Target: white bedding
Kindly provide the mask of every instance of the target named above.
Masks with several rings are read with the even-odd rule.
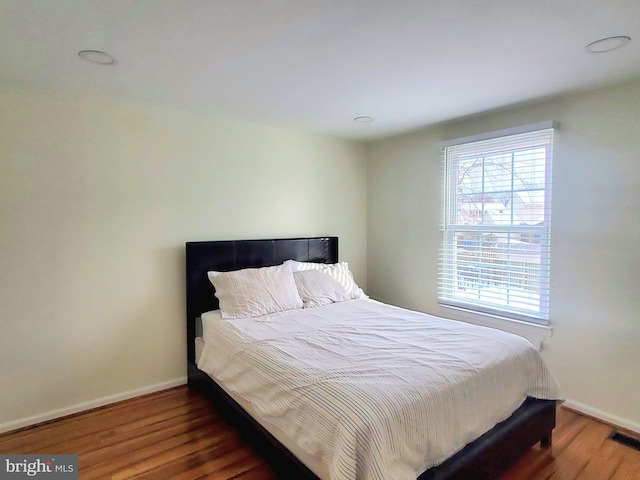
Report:
[[[282,431],[309,455],[323,459],[332,480],[414,480],[424,470],[440,463],[512,413],[527,396],[546,399],[561,399],[562,395],[536,349],[524,338],[496,330],[443,319],[367,300],[353,300],[311,309],[300,309],[249,319],[223,320],[213,314],[203,314],[205,344],[197,366],[228,390],[243,397],[261,417]]]

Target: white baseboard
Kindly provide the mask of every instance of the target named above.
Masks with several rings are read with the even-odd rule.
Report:
[[[568,408],[603,421],[612,425],[640,434],[640,424],[627,419],[593,407],[568,399],[562,404]]]
[[[168,381],[95,399],[90,401],[77,404],[66,408],[58,409],[0,424],[0,433],[2,433],[47,421],[125,400],[139,396],[186,384],[187,376]],[[573,400],[568,399],[562,404],[568,408],[611,424],[640,434],[640,424],[627,419]]]
[[[36,415],[0,424],[0,433],[6,432],[73,414],[114,403],[124,400],[182,385],[187,383],[187,377],[183,376],[175,379],[136,389],[98,398],[90,401],[84,402],[67,407],[46,412]]]

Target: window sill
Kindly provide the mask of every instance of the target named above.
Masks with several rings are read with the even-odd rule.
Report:
[[[444,305],[440,305],[444,316],[451,319],[488,327],[494,328],[519,335],[530,341],[538,350],[542,350],[543,343],[546,338],[552,336],[553,332],[553,327],[542,325],[538,325],[479,312],[474,312],[464,309],[456,307]]]

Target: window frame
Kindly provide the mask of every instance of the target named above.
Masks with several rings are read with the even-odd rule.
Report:
[[[443,205],[441,245],[439,264],[438,287],[438,302],[441,306],[459,309],[472,313],[495,316],[507,320],[542,326],[549,325],[550,310],[551,236],[551,204],[554,133],[557,128],[556,122],[549,121],[450,140],[441,144],[443,172]],[[514,188],[515,181],[514,160],[516,151],[536,148],[536,142],[530,141],[520,148],[513,145],[509,146],[509,137],[522,134],[543,135],[549,133],[549,142],[542,142],[537,148],[545,148],[544,200],[543,219],[540,225],[459,225],[450,221],[458,216],[457,190],[459,158],[451,160],[448,154],[448,148],[490,140],[505,142],[505,151],[511,156],[510,191],[511,196],[520,191]],[[494,232],[534,234],[538,232],[541,238],[539,273],[541,286],[538,299],[539,312],[511,306],[501,309],[499,305],[481,301],[475,302],[455,295],[459,264],[458,255],[458,240],[457,235],[461,232],[476,232],[479,236],[484,232]],[[481,210],[484,211],[484,196],[487,192],[483,182],[482,189],[483,201]],[[513,200],[510,207],[513,220]],[[486,155],[496,155],[495,151]],[[507,296],[510,289],[506,287]],[[528,189],[532,191],[542,189]],[[485,146],[479,143],[478,147]],[[508,284],[513,287],[513,283]]]

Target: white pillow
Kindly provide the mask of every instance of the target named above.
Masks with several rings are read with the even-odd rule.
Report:
[[[326,305],[337,302],[346,301],[351,299],[345,288],[332,277],[323,271],[313,269],[293,273],[295,282],[302,300],[304,308],[311,308]]]
[[[301,262],[293,260],[287,260],[284,264],[290,264],[293,272],[309,270],[318,270],[328,274],[344,287],[348,294],[350,299],[369,298],[356,283],[347,262],[342,262],[334,264],[329,264],[309,262]]]
[[[294,281],[291,265],[284,264],[278,266],[258,268],[250,268],[229,272],[208,272],[208,278],[215,288],[215,294],[219,301],[222,318],[237,318],[254,317],[287,310],[302,308],[303,304]]]

